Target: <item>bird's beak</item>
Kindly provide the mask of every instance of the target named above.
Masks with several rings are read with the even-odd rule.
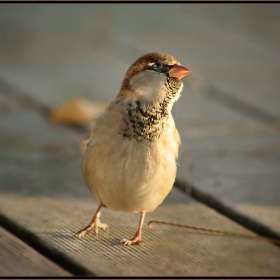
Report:
[[[180,79],[182,78],[191,72],[188,68],[181,65],[174,65],[168,72],[169,76],[175,78]]]

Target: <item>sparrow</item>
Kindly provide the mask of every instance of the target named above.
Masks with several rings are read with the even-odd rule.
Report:
[[[95,234],[98,238],[98,228],[105,230],[109,227],[100,221],[100,214],[103,206],[115,211],[134,212],[140,212],[140,219],[137,231],[132,239],[122,239],[121,242],[125,245],[138,245],[142,243],[141,234],[145,214],[154,210],[165,198],[171,190],[175,180],[176,172],[176,162],[180,141],[180,137],[175,125],[171,112],[174,102],[177,101],[183,88],[181,78],[190,73],[189,69],[181,65],[178,60],[168,54],[157,52],[146,54],[134,62],[126,73],[119,92],[115,100],[108,106],[106,110],[98,114],[92,119],[90,136],[87,142],[87,148],[83,157],[82,170],[85,181],[90,191],[99,205],[89,225],[77,233],[78,237],[83,237],[93,228]]]

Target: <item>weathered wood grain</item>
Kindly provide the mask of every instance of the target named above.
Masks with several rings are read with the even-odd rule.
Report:
[[[25,276],[63,276],[70,276],[71,274],[64,270],[56,264],[52,262],[27,245],[4,229],[0,227],[0,277]]]

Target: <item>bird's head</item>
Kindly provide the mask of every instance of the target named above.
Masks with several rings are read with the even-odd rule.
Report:
[[[168,96],[172,104],[179,98],[183,85],[181,78],[190,73],[189,69],[181,65],[179,61],[172,56],[168,54],[157,52],[149,53],[141,57],[133,63],[126,73],[118,97],[122,99],[122,97],[134,100],[140,100],[145,103],[151,104],[160,102]]]

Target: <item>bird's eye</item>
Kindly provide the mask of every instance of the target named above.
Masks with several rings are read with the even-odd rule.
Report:
[[[153,66],[154,69],[158,69],[162,67],[162,64],[158,62],[155,62],[153,65]]]
[[[165,65],[159,62],[152,62],[148,64],[148,66],[147,70],[148,70],[159,73],[165,73],[166,67]]]

